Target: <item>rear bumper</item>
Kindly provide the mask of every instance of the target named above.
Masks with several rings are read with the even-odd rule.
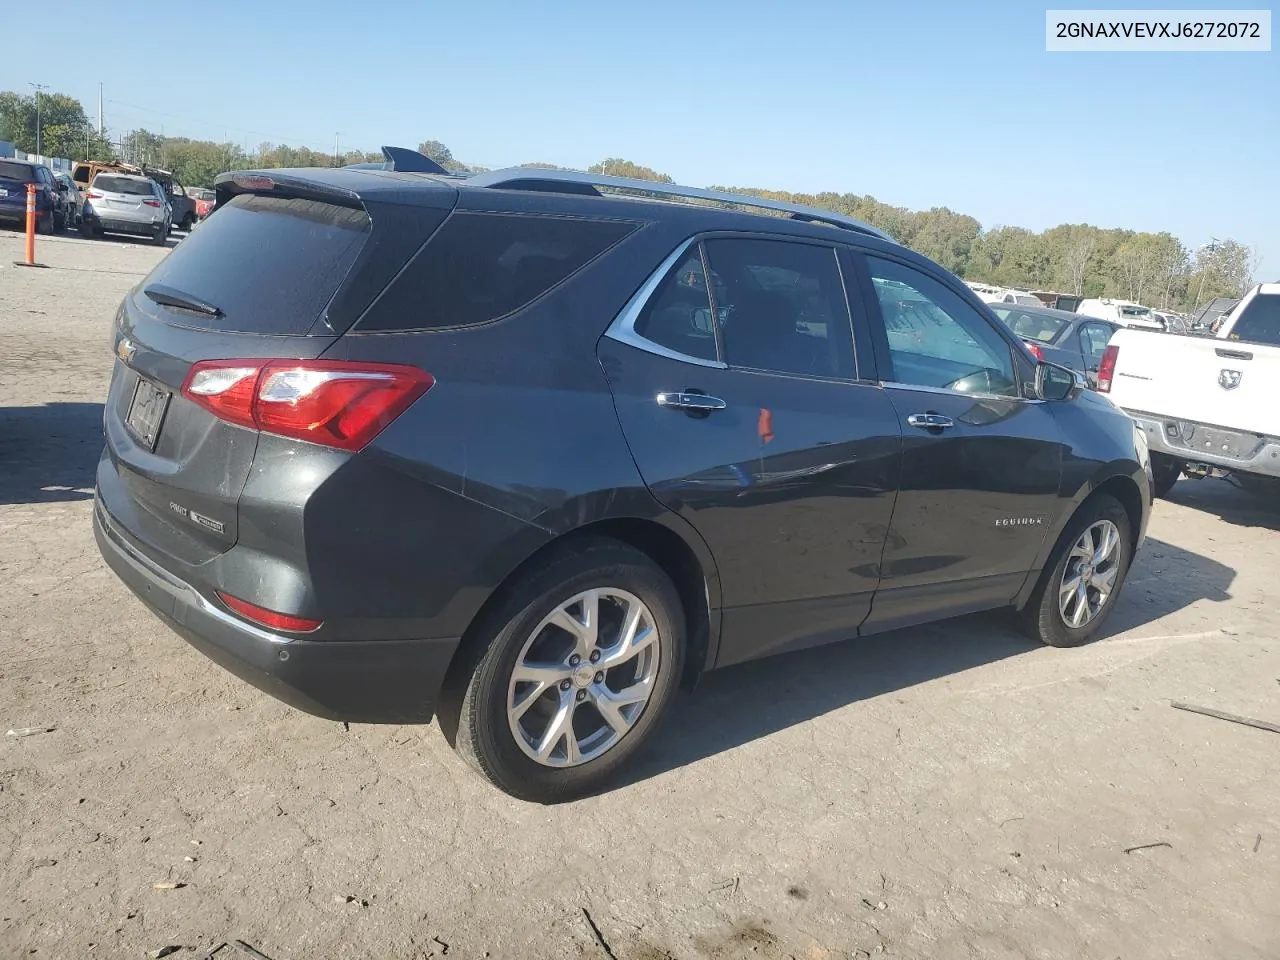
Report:
[[[238,677],[291,706],[325,719],[369,723],[426,723],[433,717],[435,702],[459,639],[411,640],[312,641],[276,635],[236,618],[146,556],[108,513],[100,500],[95,499],[93,526],[99,549],[108,566],[162,621],[203,654]]]
[[[128,220],[109,217],[104,218],[96,212],[85,211],[81,216],[84,221],[92,224],[104,232],[119,233],[146,236],[156,236],[163,230],[163,220],[156,221]]]
[[[1145,434],[1150,451],[1191,463],[1203,463],[1226,470],[1280,478],[1280,438],[1180,420],[1142,412],[1125,410],[1127,414]],[[1205,431],[1212,431],[1212,440],[1206,439]]]

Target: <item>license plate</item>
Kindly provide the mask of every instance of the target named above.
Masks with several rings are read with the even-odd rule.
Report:
[[[171,396],[169,392],[155,386],[145,379],[139,378],[129,408],[125,421],[126,426],[138,441],[148,450],[154,450],[163,419]]]

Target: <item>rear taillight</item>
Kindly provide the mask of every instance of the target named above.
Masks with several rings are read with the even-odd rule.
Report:
[[[350,451],[360,450],[434,384],[434,377],[418,368],[404,365],[337,361],[217,360],[197,363],[190,369],[182,389],[183,395],[225,421],[275,434]]]
[[[1100,361],[1096,376],[1097,384],[1097,391],[1105,393],[1109,393],[1111,389],[1118,355],[1119,345],[1109,344],[1105,349]]]
[[[154,199],[146,199],[141,202],[145,205],[152,207],[158,208],[162,206],[162,201]]]
[[[1024,341],[1024,344],[1033,356],[1039,361],[1044,361],[1044,354],[1041,348],[1037,344],[1028,341]]]
[[[312,632],[320,627],[323,621],[284,614],[269,610],[219,591],[218,596],[226,606],[246,619],[263,626],[276,630],[291,632]]]
[[[90,191],[85,195],[89,199],[103,199],[103,194],[99,192],[94,191]]]

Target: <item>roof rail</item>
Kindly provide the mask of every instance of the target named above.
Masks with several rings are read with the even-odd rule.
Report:
[[[739,194],[696,188],[661,182],[569,171],[537,168],[509,168],[471,176],[465,181],[468,185],[493,188],[530,190],[599,195],[598,187],[656,195],[665,198],[706,201],[771,210],[787,214],[793,219],[810,221],[853,231],[894,242],[888,234],[863,222],[833,212],[796,204]]]

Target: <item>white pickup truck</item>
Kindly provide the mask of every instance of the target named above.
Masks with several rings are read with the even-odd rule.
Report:
[[[1217,470],[1232,473],[1246,489],[1273,496],[1280,488],[1280,355],[1280,283],[1259,284],[1247,294],[1213,337],[1160,335],[1132,328],[1116,331],[1099,363],[1098,387],[1144,431],[1150,448],[1156,496],[1165,496],[1183,472],[1204,476]]]

